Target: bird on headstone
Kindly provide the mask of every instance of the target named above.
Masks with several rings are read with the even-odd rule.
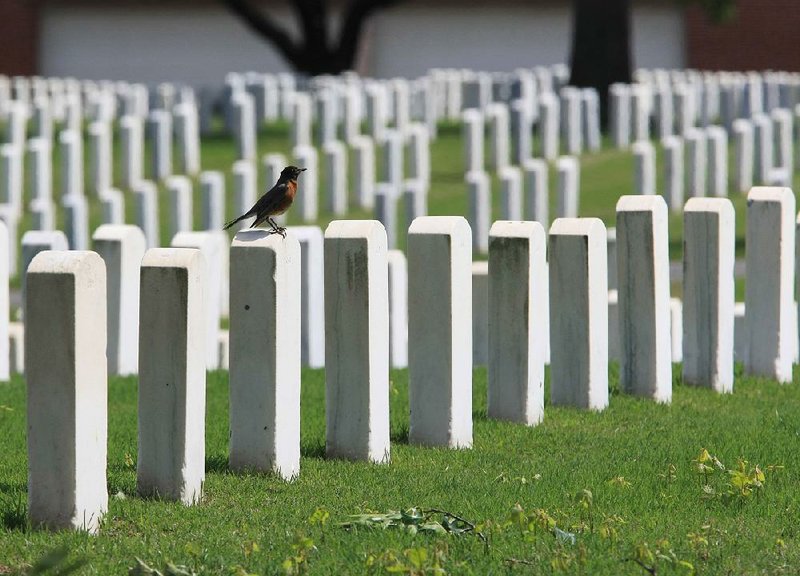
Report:
[[[249,211],[226,224],[223,228],[225,230],[242,220],[255,216],[255,220],[250,227],[254,228],[266,222],[272,226],[270,233],[277,233],[286,238],[285,228],[278,226],[271,217],[280,215],[286,212],[292,204],[297,191],[297,177],[307,169],[289,166],[283,169],[277,182],[272,188],[261,197]]]

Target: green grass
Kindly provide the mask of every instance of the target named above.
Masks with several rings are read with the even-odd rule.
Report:
[[[785,385],[739,376],[732,396],[675,384],[673,405],[661,405],[617,393],[616,369],[611,367],[611,402],[606,412],[594,413],[547,406],[544,423],[532,428],[486,418],[486,372],[474,371],[474,447],[470,450],[431,449],[408,445],[407,372],[392,371],[391,400],[392,463],[384,466],[324,459],[324,372],[304,370],[302,400],[302,457],[300,477],[290,484],[268,475],[238,475],[227,472],[228,396],[226,372],[209,373],[206,434],[206,477],[204,501],[194,508],[135,496],[137,380],[116,378],[110,381],[108,487],[109,511],[98,536],[30,530],[25,521],[26,491],[25,386],[19,378],[0,389],[0,567],[20,570],[57,546],[69,548],[71,560],[85,559],[86,574],[124,574],[137,557],[156,568],[171,562],[204,574],[279,574],[299,535],[312,540],[314,549],[307,553],[307,567],[312,574],[368,573],[383,573],[392,556],[408,563],[414,549],[425,549],[430,560],[440,553],[445,571],[458,574],[523,573],[646,574],[631,560],[644,545],[692,564],[699,574],[795,574],[800,567],[797,484],[800,480],[800,407],[797,385]],[[488,539],[488,546],[473,535],[434,535],[362,528],[350,532],[337,525],[355,514],[413,507],[445,509],[477,524]],[[785,467],[767,472],[764,488],[754,495],[725,503],[720,497],[705,498],[693,461],[704,447],[731,468],[742,457],[752,465]],[[523,530],[510,520],[516,504],[526,511],[545,510],[559,528],[575,534],[575,544],[558,542],[547,529]],[[662,559],[655,561],[658,574],[688,574],[689,570]],[[728,476],[716,470],[707,483],[723,491]],[[331,514],[325,526],[308,521],[319,507]],[[593,504],[587,509],[575,496],[591,490]],[[613,527],[614,538],[603,531]]]

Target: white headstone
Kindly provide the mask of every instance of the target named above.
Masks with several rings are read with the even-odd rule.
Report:
[[[547,325],[542,317],[546,278],[546,239],[543,227],[537,222],[518,222],[498,221],[493,224],[490,234],[488,277],[488,417],[513,421],[531,425],[540,423],[544,416],[544,377],[546,330]]]
[[[482,113],[476,109],[467,109],[463,114],[463,135],[465,150],[465,172],[482,170],[484,166],[484,125]]]
[[[401,250],[388,250],[389,292],[389,321],[390,343],[389,354],[391,367],[397,369],[407,368],[408,360],[408,284],[407,263],[405,255]]]
[[[626,148],[630,143],[631,124],[630,119],[630,90],[628,84],[618,83],[610,85],[609,92],[610,126],[611,137],[613,145],[618,148]]]
[[[293,235],[281,236],[262,230],[248,230],[237,232],[230,249],[231,273],[236,280],[231,287],[230,352],[230,466],[235,470],[250,470],[273,471],[283,479],[291,479],[299,474],[300,462],[301,317],[301,297],[297,287],[301,280],[301,262],[300,245]]]
[[[310,96],[306,93],[298,92],[293,95],[294,109],[292,121],[291,142],[293,147],[306,146],[310,146],[312,142],[311,135],[311,111],[312,105]]]
[[[493,103],[487,107],[486,115],[489,126],[489,168],[499,172],[509,165],[509,143],[510,137],[509,114],[508,108],[505,104]]]
[[[130,225],[103,225],[98,227],[92,237],[94,250],[102,257],[105,263],[107,282],[107,332],[108,336],[107,353],[109,375],[117,375],[126,376],[138,373],[139,290],[140,265],[146,250],[146,242],[143,234],[138,227]]]
[[[145,235],[148,249],[160,246],[160,236],[158,210],[158,193],[156,185],[152,181],[146,180],[141,180],[133,190],[133,194],[135,217],[134,223],[142,230]]]
[[[608,406],[608,301],[606,228],[598,218],[562,219],[555,220],[549,232],[549,254],[551,365],[551,400],[554,405],[566,405],[601,411]]]
[[[747,193],[753,185],[754,153],[754,145],[753,126],[751,122],[745,119],[738,119],[733,121],[732,126],[734,137],[734,158],[735,166],[733,171],[734,175],[734,189],[741,193]]]
[[[706,135],[702,130],[692,128],[686,133],[685,138],[686,150],[688,165],[688,196],[693,197],[702,197],[706,196],[707,181],[707,148]]]
[[[199,180],[201,196],[201,230],[221,230],[225,221],[225,182],[224,173],[217,171],[205,171],[200,174]]]
[[[709,192],[711,196],[720,197],[728,197],[728,138],[726,130],[718,126],[710,126],[706,131],[708,146],[708,174]]]
[[[389,319],[387,247],[385,231],[378,221],[332,221],[325,233],[325,261],[326,389],[326,454],[331,457],[374,461],[388,463],[390,451],[389,426]]]
[[[97,121],[91,123],[88,127],[89,157],[90,170],[89,175],[89,188],[93,194],[100,196],[112,186],[112,138],[111,127],[108,123]]]
[[[301,251],[301,359],[302,365],[314,368],[322,368],[325,364],[325,344],[324,279],[324,258],[323,231],[318,226],[295,226],[289,228],[288,232],[299,240]]]
[[[655,150],[653,144],[648,140],[639,140],[633,144],[632,150],[634,157],[634,190],[636,194],[647,195],[651,195],[656,193],[656,165]]]
[[[468,213],[468,220],[473,233],[473,250],[483,254],[488,253],[489,230],[491,221],[491,205],[490,182],[488,174],[482,170],[467,172],[465,179],[467,187],[469,208]]]
[[[670,313],[669,304],[670,291],[667,215],[666,204],[661,196],[622,196],[617,204],[618,279],[621,365],[620,370],[620,383],[623,391],[669,404],[672,394]]]
[[[325,166],[326,198],[327,210],[335,216],[343,216],[347,211],[348,206],[347,167],[346,147],[343,142],[330,138],[323,146],[323,153]]]
[[[156,248],[148,251],[141,263],[139,345],[139,372],[137,490],[141,495],[157,495],[161,498],[192,504],[201,500],[205,471],[206,326],[205,263],[201,251],[172,248]]]
[[[488,366],[489,350],[489,340],[488,331],[489,321],[488,316],[489,312],[488,293],[488,261],[474,261],[472,265],[472,357],[474,366]]]
[[[525,179],[524,186],[524,219],[538,222],[546,229],[549,225],[549,208],[548,165],[543,159],[528,159],[523,165]]]
[[[472,333],[470,328],[471,308],[471,232],[465,219],[458,217],[431,217],[417,218],[409,230],[408,244],[409,300],[409,395],[410,413],[409,442],[419,444],[466,448],[472,446]]]
[[[556,163],[558,189],[557,206],[557,216],[561,217],[574,218],[578,216],[580,203],[579,198],[579,173],[580,169],[578,159],[573,157],[565,156],[559,158]]]
[[[73,528],[95,533],[107,509],[108,499],[106,480],[107,450],[107,372],[105,352],[106,334],[106,290],[105,265],[96,253],[48,251],[40,254],[32,261],[27,273],[28,302],[25,311],[27,404],[28,482],[28,515],[32,526],[45,526],[52,529]]]
[[[523,219],[522,212],[522,174],[518,167],[507,166],[499,172],[501,199],[501,220],[514,220],[519,221]]]
[[[143,126],[141,118],[134,116],[124,116],[119,121],[121,168],[120,176],[122,187],[129,189],[133,189],[143,177],[143,152],[144,148],[143,135]]]
[[[316,149],[311,146],[298,146],[293,149],[293,154],[297,167],[306,169],[298,180],[298,187],[296,199],[297,208],[294,212],[299,212],[300,219],[304,222],[311,222],[316,221],[318,214],[318,155]]]
[[[152,111],[148,117],[148,133],[151,143],[151,168],[150,175],[153,180],[159,181],[164,179],[172,174],[172,115],[166,110],[157,109]]]
[[[677,136],[668,136],[662,141],[664,152],[664,197],[671,212],[677,213],[683,209],[684,199],[684,149],[683,140]]]
[[[734,380],[733,367],[734,339],[734,272],[735,250],[735,212],[729,199],[709,199],[691,198],[684,207],[683,308],[683,380],[688,383],[711,388],[718,392],[732,392]]]
[[[368,210],[374,208],[375,168],[375,154],[374,145],[372,139],[367,136],[358,136],[351,141],[352,151],[351,157],[352,161],[351,172],[353,176],[353,188],[356,202],[359,208]]]
[[[745,305],[746,309],[745,370],[748,374],[769,377],[785,384],[792,381],[793,339],[789,336],[799,328],[792,321],[792,316],[795,264],[795,225],[796,203],[792,189],[775,187],[754,187],[747,196],[746,263],[747,276]]]
[[[170,215],[169,238],[173,237],[180,232],[193,230],[193,189],[192,182],[187,176],[170,176],[165,183],[166,189],[169,196]]]
[[[553,93],[545,93],[540,98],[539,140],[541,148],[540,150],[541,156],[548,160],[553,160],[558,156],[559,150],[559,100]]]
[[[229,252],[228,247],[228,237],[224,232],[219,230],[200,232],[181,232],[172,237],[171,248],[189,248],[199,250],[203,255],[205,263],[204,285],[206,320],[205,332],[206,336],[206,366],[208,370],[219,369],[217,349],[222,312],[223,288],[228,288],[227,265]]]
[[[374,197],[374,209],[375,219],[383,225],[387,237],[388,249],[395,249],[397,240],[397,206],[398,198],[395,192],[393,185],[386,183],[381,183],[376,185]]]
[[[83,194],[65,197],[62,203],[64,208],[64,231],[68,240],[70,249],[75,250],[89,250],[89,209],[87,199]]]
[[[532,116],[529,103],[521,100],[516,100],[511,103],[510,124],[511,148],[511,158],[514,163],[520,165],[532,157]]]

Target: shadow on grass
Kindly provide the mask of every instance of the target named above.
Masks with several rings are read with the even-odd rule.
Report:
[[[26,530],[28,527],[27,514],[27,494],[24,489],[17,489],[17,490],[0,493],[0,524],[8,530]]]
[[[223,454],[206,455],[205,468],[206,473],[226,473],[230,472],[229,464],[227,456]]]

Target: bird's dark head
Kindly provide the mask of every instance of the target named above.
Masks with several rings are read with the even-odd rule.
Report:
[[[296,180],[299,175],[307,168],[299,168],[295,166],[287,166],[281,171],[280,179],[285,181],[288,180]]]

